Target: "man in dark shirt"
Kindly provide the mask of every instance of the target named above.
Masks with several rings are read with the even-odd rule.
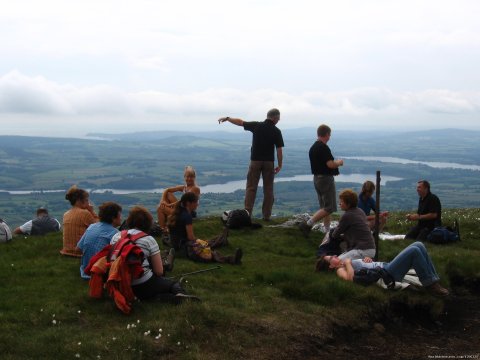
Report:
[[[438,197],[430,192],[430,186],[429,182],[425,180],[422,180],[417,182],[417,192],[419,196],[418,210],[416,214],[407,214],[406,216],[407,220],[414,221],[418,221],[416,225],[412,227],[406,235],[406,238],[408,238],[425,241],[428,235],[434,228],[442,225],[441,218],[441,204]]]
[[[282,134],[276,125],[280,119],[280,113],[278,109],[271,109],[267,114],[267,119],[262,122],[247,122],[238,118],[224,117],[218,120],[219,124],[227,121],[238,126],[243,126],[244,130],[253,132],[251,151],[251,159],[247,176],[247,181],[244,205],[250,216],[252,215],[258,185],[261,175],[263,182],[263,190],[264,198],[262,208],[263,219],[269,221],[272,213],[272,209],[274,201],[274,190],[273,192],[274,176],[282,169],[283,155],[282,150],[284,146]],[[274,166],[275,156],[275,148],[278,162],[277,168]]]
[[[299,227],[306,238],[309,234],[312,227],[315,223],[323,219],[326,232],[328,233],[330,229],[330,214],[337,211],[336,198],[336,193],[334,177],[339,174],[338,168],[344,164],[342,159],[335,160],[328,145],[327,144],[331,136],[331,130],[329,126],[322,124],[317,128],[317,141],[310,147],[309,154],[311,171],[314,176],[314,186],[317,193],[320,209],[306,222],[301,223]]]

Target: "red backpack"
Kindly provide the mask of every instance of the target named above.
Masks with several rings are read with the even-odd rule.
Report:
[[[143,252],[139,246],[135,244],[135,240],[149,235],[143,232],[140,232],[134,235],[128,233],[128,230],[123,230],[118,241],[113,245],[108,244],[98,253],[91,259],[85,271],[86,274],[91,276],[89,283],[89,293],[91,297],[98,298],[102,298],[104,287],[114,300],[118,308],[123,312],[128,314],[131,310],[131,305],[135,297],[131,288],[131,281],[142,276],[143,272],[142,264],[144,260],[144,256]]]

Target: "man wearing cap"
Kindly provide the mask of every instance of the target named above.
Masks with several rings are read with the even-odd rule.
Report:
[[[50,217],[46,208],[41,207],[37,209],[36,214],[37,217],[16,228],[14,231],[15,234],[34,235],[44,235],[50,232],[56,232],[60,230],[60,224],[57,219]]]
[[[263,190],[264,198],[262,208],[262,216],[265,221],[269,221],[272,213],[272,209],[274,201],[274,193],[273,189],[274,177],[282,168],[283,155],[282,151],[284,144],[281,131],[276,126],[280,118],[280,113],[278,109],[272,109],[268,111],[266,120],[262,122],[246,122],[239,118],[223,117],[218,120],[219,124],[227,121],[238,126],[243,126],[244,130],[253,132],[251,151],[250,163],[248,172],[244,206],[251,217],[255,201],[259,181],[261,175],[263,182]],[[275,156],[275,150],[276,148],[277,167],[274,166]]]

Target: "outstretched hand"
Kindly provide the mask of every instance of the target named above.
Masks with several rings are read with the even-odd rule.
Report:
[[[227,117],[223,117],[218,119],[218,123],[220,124],[226,121],[227,121],[228,118]]]

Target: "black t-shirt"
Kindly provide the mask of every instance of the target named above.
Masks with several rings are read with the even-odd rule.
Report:
[[[188,240],[186,226],[192,224],[193,220],[191,214],[183,207],[181,212],[177,218],[174,226],[169,228],[172,244],[177,251],[184,247]]]
[[[316,141],[311,147],[309,151],[309,155],[312,174],[317,175],[339,175],[339,168],[331,169],[327,166],[327,162],[334,159],[330,149],[326,144],[320,141]]]
[[[429,192],[423,199],[421,197],[419,200],[418,209],[417,213],[420,215],[423,215],[431,213],[437,213],[437,218],[428,220],[424,219],[418,220],[419,225],[422,227],[428,227],[431,231],[435,227],[442,225],[441,216],[441,204],[439,198],[435,195]]]
[[[251,160],[256,161],[275,161],[275,148],[280,148],[284,147],[283,137],[281,132],[272,121],[267,119],[263,122],[244,122],[244,130],[253,132],[251,152]]]

